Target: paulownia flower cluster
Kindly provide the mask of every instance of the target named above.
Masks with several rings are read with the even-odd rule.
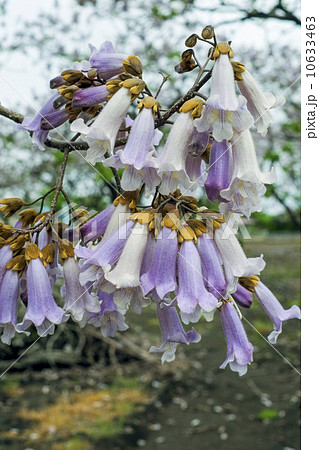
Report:
[[[259,167],[250,128],[255,125],[257,132],[265,136],[271,120],[270,109],[283,104],[281,99],[263,91],[243,63],[234,61],[230,42],[217,42],[213,27],[207,25],[200,36],[193,34],[185,41],[188,48],[174,69],[181,74],[198,68],[198,75],[192,88],[174,105],[166,109],[160,105],[161,90],[165,84],[167,76],[154,96],[143,79],[143,66],[138,56],[118,53],[108,40],[98,49],[91,46],[90,60],[79,62],[50,81],[50,86],[55,92],[33,118],[25,118],[19,127],[31,131],[33,145],[44,151],[50,131],[69,121],[71,131],[78,133],[66,149],[57,185],[35,202],[27,203],[17,198],[1,199],[1,209],[6,219],[19,212],[15,226],[0,222],[0,325],[3,329],[1,340],[9,345],[16,332],[27,333],[33,325],[41,337],[54,333],[55,326],[71,318],[83,328],[87,323],[99,328],[105,337],[127,329],[126,312],[130,309],[138,313],[155,303],[162,336],[160,347],[150,347],[150,352],[162,352],[162,361],[173,361],[178,344],[197,343],[201,338],[194,328],[185,331],[183,324],[196,323],[202,318],[212,322],[215,312],[220,318],[227,342],[227,356],[221,367],[228,365],[242,376],[253,359],[253,347],[246,335],[242,322],[240,308],[251,308],[254,295],[273,322],[273,330],[267,339],[274,344],[282,330],[282,322],[292,318],[300,318],[300,309],[295,305],[286,311],[259,278],[265,264],[262,256],[247,258],[230,223],[261,209],[261,199],[265,192],[265,185],[275,182],[274,171],[262,172]],[[80,136],[85,145],[87,162],[93,165],[99,162],[112,169],[117,181],[118,196],[110,206],[92,218],[84,209],[73,209],[70,224],[54,221],[57,199],[61,193],[68,200],[62,186],[68,155]],[[200,40],[209,45],[208,57],[203,66],[199,63],[193,48]],[[219,204],[219,211],[203,207],[195,196],[202,186],[209,201]],[[43,211],[44,198],[54,190],[54,197],[49,211]],[[62,279],[61,295],[63,304],[55,299],[51,292]],[[211,85],[208,98],[198,92],[207,81]],[[160,128],[168,123],[170,128],[165,143]],[[41,199],[40,210],[29,207]]]

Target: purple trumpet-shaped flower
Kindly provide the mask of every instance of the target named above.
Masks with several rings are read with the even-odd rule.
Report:
[[[86,244],[91,241],[93,241],[103,235],[110,220],[112,215],[114,212],[116,207],[112,204],[101,212],[88,221],[88,222],[81,226],[80,230],[80,234],[82,241]]]
[[[75,92],[73,96],[72,103],[72,108],[79,108],[90,107],[97,104],[108,101],[108,96],[110,93],[107,88],[105,84],[100,86],[94,86],[90,88],[85,89],[81,89]]]
[[[221,309],[221,319],[227,343],[227,352],[226,359],[219,368],[224,369],[228,363],[232,371],[236,371],[241,376],[247,372],[247,365],[253,361],[253,345],[248,340],[246,333],[236,310],[229,302],[225,302]]]
[[[106,239],[102,241],[92,250],[84,247],[78,246],[75,249],[75,253],[78,257],[82,258],[80,262],[81,272],[79,276],[81,284],[85,286],[90,281],[100,281],[101,284],[104,279],[102,275],[109,272],[111,268],[119,259],[122,253],[128,237],[134,225],[134,221],[130,221],[126,224],[123,224],[119,230],[114,231],[114,233]]]
[[[97,69],[99,78],[107,80],[123,72],[123,60],[127,58],[129,55],[121,54],[117,53],[113,45],[110,41],[105,41],[100,47],[99,51],[94,47],[90,45],[91,53],[90,61],[91,67]]]
[[[141,170],[143,167],[145,159],[148,153],[153,150],[154,124],[153,108],[145,107],[144,105],[134,121],[126,144],[120,156],[121,162],[126,165],[133,165],[137,170]]]
[[[132,191],[138,188],[144,181],[151,192],[160,181],[155,166],[155,152],[154,145],[158,145],[162,133],[154,131],[154,112],[158,107],[158,102],[151,97],[147,97],[141,101],[139,105],[142,109],[134,121],[126,144],[123,150],[118,151],[115,155],[107,159],[103,164],[107,166],[125,169],[122,176],[121,183],[124,190]]]
[[[157,313],[161,330],[162,338],[162,343],[160,347],[152,346],[149,351],[152,353],[157,352],[164,352],[161,359],[163,364],[165,361],[169,362],[174,361],[177,344],[185,344],[196,343],[200,341],[201,337],[195,330],[194,328],[186,333],[184,330],[175,307],[173,306],[167,306],[163,303],[157,303]]]
[[[225,199],[221,197],[220,192],[223,189],[227,189],[230,183],[232,164],[232,155],[231,144],[225,140],[220,142],[214,141],[211,147],[208,170],[208,175],[205,184],[205,188],[208,199],[213,202],[221,201],[225,201]]]
[[[79,281],[80,269],[78,264],[72,256],[65,259],[63,266],[63,274],[65,282],[64,286],[61,289],[61,294],[65,299],[64,309],[71,314],[71,317],[78,322],[82,322],[81,325],[84,326],[90,312],[95,313],[100,312],[100,305],[97,297],[90,294],[90,286],[82,286]]]
[[[226,282],[223,271],[220,257],[218,253],[214,243],[212,239],[208,233],[204,233],[203,235],[198,238],[197,245],[197,249],[200,256],[201,262],[202,272],[205,285],[208,291],[212,293],[218,300],[223,296],[226,289]]]
[[[64,108],[57,110],[53,110],[53,111],[47,114],[43,115],[40,122],[40,126],[41,130],[48,131],[57,128],[69,119],[69,115],[66,110]]]
[[[80,132],[84,140],[90,145],[85,158],[89,162],[94,164],[98,161],[103,160],[105,153],[113,153],[116,137],[130,105],[131,99],[131,92],[122,86],[112,97],[90,127],[83,122],[85,121],[81,118],[76,119],[71,125],[71,131]]]
[[[274,329],[268,337],[269,343],[275,344],[279,335],[282,331],[282,322],[293,318],[300,319],[301,314],[300,310],[298,306],[294,305],[287,310],[285,310],[270,290],[269,290],[260,280],[255,288],[255,293],[257,298],[269,317],[273,321]]]
[[[164,226],[161,231],[156,241],[155,249],[153,259],[148,271],[141,276],[141,285],[145,294],[147,294],[154,289],[161,300],[170,292],[174,291],[176,287],[176,260],[178,251],[177,232]]]
[[[252,306],[253,299],[252,297],[252,293],[250,292],[241,285],[238,282],[237,286],[236,291],[231,294],[233,298],[238,305],[242,307],[249,308]]]
[[[57,306],[52,295],[50,281],[48,273],[39,257],[30,260],[27,270],[27,287],[28,303],[26,313],[22,322],[15,327],[19,331],[23,331],[29,327],[32,323],[36,326],[38,334],[42,337],[54,333],[54,324],[59,324],[67,320],[69,316],[63,310],[63,309]]]
[[[99,290],[97,293],[98,297],[101,301],[101,307],[100,312],[96,313],[90,313],[89,316],[88,323],[100,328],[101,332],[104,337],[114,337],[117,331],[124,331],[129,328],[125,321],[125,317],[123,313],[119,311],[114,303],[113,298],[113,294],[108,294]]]
[[[258,165],[254,144],[250,131],[246,130],[245,132],[239,134],[235,133],[232,142],[233,168],[232,178],[227,189],[222,190],[220,194],[222,198],[226,199],[228,203],[222,205],[221,210],[223,212],[230,210],[244,215],[249,218],[252,212],[261,211],[261,204],[260,197],[265,193],[266,189],[263,183],[270,184],[275,181],[275,175],[273,169],[269,172],[265,173],[261,172]]]
[[[0,284],[0,328],[4,327],[3,333],[1,337],[1,341],[6,344],[10,345],[11,341],[15,334],[15,326],[17,323],[17,306],[19,291],[19,279],[17,271],[10,270],[6,270],[1,283]]]
[[[184,241],[181,246],[178,256],[178,280],[179,286],[176,298],[177,299],[177,303],[182,313],[191,314],[195,311],[197,304],[201,307],[203,311],[208,312],[214,311],[218,303],[216,297],[205,288],[202,272],[200,257],[196,247],[193,241]]]
[[[51,96],[36,115],[35,118],[25,117],[21,125],[18,125],[18,128],[28,130],[33,132],[32,139],[34,146],[39,148],[40,150],[44,150],[44,143],[48,135],[48,130],[43,130],[41,127],[41,121],[43,117],[51,113],[56,112],[53,106],[53,102],[60,94],[56,93],[52,96]]]

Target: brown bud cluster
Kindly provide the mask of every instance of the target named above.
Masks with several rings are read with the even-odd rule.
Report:
[[[27,205],[28,204],[21,199],[19,198],[3,198],[5,199],[0,199],[0,204],[5,205],[0,207],[0,211],[3,211],[5,214],[4,218],[8,218],[10,217],[18,211],[23,206]]]

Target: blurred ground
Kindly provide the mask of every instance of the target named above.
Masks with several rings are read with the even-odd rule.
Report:
[[[11,370],[1,380],[0,449],[50,449],[55,450],[74,449],[89,450],[93,449],[128,450],[134,448],[180,450],[206,449],[235,450],[254,448],[261,450],[298,450],[300,446],[299,414],[300,402],[300,376],[252,327],[256,328],[264,337],[272,330],[271,322],[256,302],[251,310],[241,310],[249,323],[243,321],[249,337],[255,348],[254,361],[243,378],[227,369],[221,370],[217,368],[225,360],[226,346],[218,314],[212,323],[200,322],[196,328],[202,335],[202,341],[187,348],[178,347],[176,362],[161,366],[159,360],[151,363],[132,357],[123,362],[117,358],[118,351],[113,352],[112,365],[106,366],[98,363],[85,367],[79,364],[71,367],[50,361],[51,367],[32,366],[26,370]],[[300,301],[300,240],[298,236],[258,238],[243,243],[248,256],[257,256],[262,250],[267,264],[262,279],[275,293],[286,308]],[[133,328],[124,335],[144,349],[161,342],[154,310],[144,310],[142,316],[131,316],[128,320]],[[299,372],[300,368],[300,322],[293,320],[284,324],[284,332],[279,338],[276,348]]]

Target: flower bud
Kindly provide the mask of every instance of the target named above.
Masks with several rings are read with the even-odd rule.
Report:
[[[188,47],[194,47],[196,45],[198,36],[196,35],[198,34],[193,34],[189,36],[185,41],[185,46]]]
[[[201,35],[203,39],[210,39],[214,37],[214,29],[211,25],[207,25],[202,31]]]

